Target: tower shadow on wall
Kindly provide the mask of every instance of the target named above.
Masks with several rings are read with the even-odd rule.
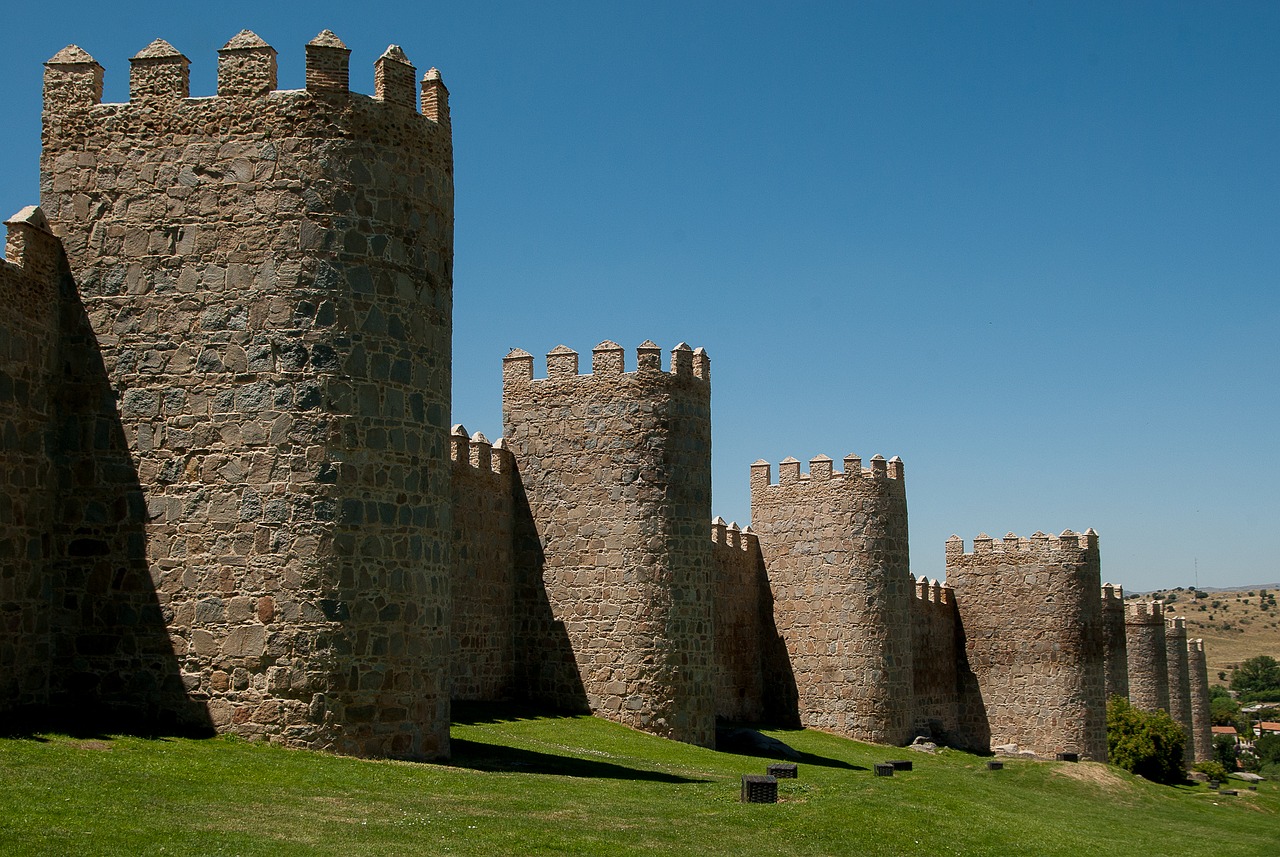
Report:
[[[760,601],[759,607],[761,668],[763,689],[762,710],[765,723],[782,728],[801,728],[798,701],[798,690],[790,656],[787,650],[785,640],[775,625],[774,600],[763,558],[757,547],[757,559],[756,563]]]
[[[213,730],[203,698],[187,691],[150,570],[147,553],[149,513],[98,344],[72,276],[66,272],[61,283],[61,373],[51,447],[58,487],[51,569],[50,611],[51,649],[49,705],[33,725],[96,733],[211,735]]]
[[[580,673],[564,623],[555,617],[544,584],[545,554],[517,466],[513,475],[513,549],[516,578],[515,585],[516,610],[515,635],[516,687],[519,696],[531,702],[567,713],[590,713],[590,707]]]
[[[955,634],[954,643],[956,655],[956,692],[958,733],[944,737],[944,743],[955,748],[981,754],[991,754],[991,733],[986,707],[977,678],[970,665],[966,645],[966,636],[961,617],[957,609],[954,622]]]

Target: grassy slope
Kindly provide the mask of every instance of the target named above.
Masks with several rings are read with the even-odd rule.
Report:
[[[1263,610],[1260,605],[1259,589],[1211,591],[1206,599],[1194,600],[1190,591],[1160,590],[1153,594],[1166,601],[1168,610],[1175,616],[1184,616],[1187,621],[1189,639],[1199,637],[1205,639],[1206,657],[1211,683],[1225,683],[1217,677],[1220,671],[1226,672],[1229,681],[1231,670],[1242,661],[1258,655],[1269,655],[1280,660],[1280,608],[1273,607]],[[1280,597],[1280,591],[1271,588],[1272,593]],[[1171,596],[1176,599],[1170,603],[1166,600]]]
[[[41,854],[495,854],[1011,854],[1272,854],[1280,852],[1280,785],[1269,783],[1232,799],[1195,787],[1159,787],[1100,765],[1008,761],[1006,771],[987,772],[984,759],[950,751],[934,756],[852,742],[816,732],[772,732],[804,753],[798,780],[780,782],[781,803],[770,806],[737,804],[740,773],[762,773],[767,761],[668,742],[592,718],[496,717],[454,726],[455,760],[451,766],[362,761],[233,741],[50,738],[0,741],[0,853]],[[871,777],[870,765],[894,757],[911,757],[917,769],[888,778]]]

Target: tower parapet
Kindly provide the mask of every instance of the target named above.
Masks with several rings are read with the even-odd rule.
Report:
[[[617,344],[607,340],[595,348],[592,373],[579,375],[578,352],[560,345],[547,355],[547,378],[534,379],[532,355],[517,348],[504,358],[504,428],[540,543],[520,552],[521,575],[542,583],[552,613],[522,634],[526,644],[525,682],[533,696],[565,706],[585,706],[597,714],[660,735],[710,747],[714,742],[713,557],[705,526],[710,516],[710,383],[694,373],[693,352],[684,343],[673,349],[670,373],[658,368],[656,347],[647,342],[638,349],[638,369],[627,373]],[[576,662],[547,655],[566,634]]]
[[[307,90],[277,91],[276,50],[246,30],[219,50],[217,96],[189,98],[186,57],[162,40],[133,57],[129,102],[101,104],[103,68],[78,47],[61,50],[45,67],[44,146],[41,163],[42,205],[65,250],[118,401],[120,424],[143,496],[137,504],[138,563],[151,572],[191,696],[202,700],[218,729],[295,745],[365,755],[432,757],[448,754],[450,467],[447,437],[450,396],[453,192],[450,130],[416,111],[416,91],[396,105],[345,90],[345,45],[327,32],[308,45]],[[138,492],[117,467],[67,503],[69,526],[90,526],[94,509]],[[109,674],[111,664],[90,659],[86,671]]]
[[[1128,601],[1126,605],[1126,638],[1130,694],[1130,703],[1144,711],[1169,710],[1169,689],[1164,610],[1160,601]]]
[[[1025,539],[1010,533],[998,541],[982,533],[974,539],[972,552],[966,553],[961,538],[953,535],[946,543],[947,578],[953,588],[965,636],[967,653],[988,717],[991,745],[1015,744],[1045,757],[1068,751],[1096,761],[1106,760],[1103,621],[1100,597],[1100,564],[1097,534],[1091,529],[1080,534],[1066,529],[1058,537],[1038,532]]]
[[[857,456],[845,457],[843,471],[834,471],[832,459],[822,455],[812,458],[808,474],[801,474],[799,461],[789,457],[780,463],[778,483],[772,483],[770,463],[758,460],[750,470],[752,527],[758,533],[774,600],[774,620],[791,658],[802,724],[864,740],[899,744],[911,741],[913,729],[913,685],[911,609],[915,585],[910,573],[905,482],[901,460],[875,456],[866,470]]]

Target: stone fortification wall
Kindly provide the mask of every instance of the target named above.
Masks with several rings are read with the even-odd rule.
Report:
[[[1193,746],[1194,762],[1206,761],[1213,758],[1212,741],[1212,724],[1210,706],[1209,683],[1204,643],[1202,639],[1188,640],[1188,667],[1192,722],[1191,742]]]
[[[1158,709],[1169,710],[1169,689],[1165,629],[1163,608],[1160,602],[1131,602],[1126,603],[1126,625],[1130,702],[1142,710],[1153,712]]]
[[[452,161],[447,96],[437,73],[427,73],[420,115],[413,69],[398,47],[379,58],[373,98],[347,91],[347,49],[327,31],[307,47],[307,90],[276,91],[276,51],[246,30],[220,50],[217,97],[189,98],[187,58],[159,39],[132,59],[129,103],[101,104],[103,69],[86,52],[71,46],[46,63],[41,199],[56,234],[62,236],[105,373],[118,397],[118,421],[129,466],[98,470],[62,511],[73,527],[92,529],[98,505],[137,495],[123,512],[135,525],[126,544],[95,543],[104,564],[149,571],[190,695],[204,702],[217,728],[292,744],[359,754],[429,757],[448,753],[450,466],[446,444],[450,396]],[[88,658],[81,671],[106,673],[112,661]]]
[[[504,359],[504,428],[521,487],[516,516],[528,515],[529,527],[517,533],[520,597],[522,673],[530,696],[564,705],[584,705],[601,716],[667,737],[708,746],[714,744],[713,559],[706,528],[710,515],[710,368],[706,354],[682,344],[672,351],[670,372],[660,370],[660,349],[648,341],[639,347],[637,370],[625,372],[623,348],[607,341],[594,348],[591,374],[578,375],[578,353],[561,346],[547,355],[548,378],[534,380],[532,355],[516,349]]]
[[[960,723],[960,676],[959,661],[964,657],[963,640],[957,640],[958,620],[954,590],[936,581],[921,577],[915,583],[915,596],[912,601],[911,610],[914,717],[914,730],[948,746],[966,746]]]
[[[801,475],[799,462],[790,457],[780,464],[778,484],[771,483],[771,465],[761,460],[751,466],[752,528],[758,533],[774,601],[774,622],[784,640],[794,676],[801,723],[867,741],[901,744],[911,740],[913,723],[911,606],[915,581],[909,570],[907,511],[902,461],[875,456],[865,471],[858,456],[845,457],[843,472],[833,472],[832,459],[821,455],[811,460],[809,474]]]
[[[515,691],[515,585],[513,551],[513,464],[502,438],[492,445],[479,431],[469,438],[463,426],[455,425],[451,433],[452,483],[452,524],[451,699],[456,700],[509,700]]]
[[[1169,713],[1173,720],[1181,726],[1186,736],[1185,751],[1185,765],[1189,769],[1194,760],[1194,731],[1188,653],[1188,644],[1185,617],[1165,617],[1165,632],[1167,675],[1169,694]]]
[[[1104,693],[1107,700],[1114,696],[1129,697],[1128,660],[1125,629],[1125,612],[1123,590],[1120,586],[1107,583],[1102,586],[1101,600],[1104,658]]]
[[[716,517],[711,527],[714,574],[714,615],[716,668],[715,709],[716,716],[732,722],[758,722],[764,718],[765,677],[763,660],[768,640],[769,625],[764,619],[767,585],[758,537],[748,528],[740,530],[736,523],[727,525],[722,518]]]
[[[61,283],[67,272],[61,246],[50,230],[39,208],[28,207],[8,220],[5,258],[0,263],[0,427],[0,717],[44,706],[48,701],[53,640],[50,631],[52,595],[48,588],[52,573],[51,525],[55,518],[57,496],[54,469],[55,391],[58,373]]]
[[[965,554],[963,540],[953,535],[946,544],[947,580],[953,586],[966,640],[968,662],[975,675],[987,714],[992,745],[1016,744],[1045,757],[1065,750],[1099,762],[1106,759],[1105,709],[1100,566],[1097,535],[1090,529],[1082,534],[1065,531],[1059,537],[1040,533],[1021,539],[1011,533],[998,542],[984,534],[974,539],[974,552]]]

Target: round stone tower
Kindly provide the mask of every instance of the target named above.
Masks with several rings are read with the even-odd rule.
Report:
[[[953,588],[966,642],[967,661],[977,680],[988,718],[992,746],[1014,743],[1043,756],[1075,751],[1085,758],[1104,762],[1107,756],[1104,683],[1104,646],[1098,537],[1091,529],[1082,534],[1068,530],[1057,536],[1038,533],[1021,539],[1011,533],[997,541],[983,534],[974,539],[973,552],[965,554],[963,540],[953,535],[946,544],[947,579]]]
[[[1181,726],[1186,737],[1184,756],[1185,767],[1189,769],[1194,759],[1194,726],[1191,708],[1192,704],[1188,654],[1188,644],[1185,617],[1165,617],[1165,640],[1169,705],[1168,712],[1173,720]]]
[[[46,63],[41,201],[55,231],[64,241],[98,355],[115,395],[100,432],[81,436],[85,487],[62,512],[72,527],[92,532],[105,514],[137,517],[146,531],[126,544],[106,545],[112,563],[145,562],[169,628],[187,694],[203,703],[215,727],[248,736],[353,754],[432,757],[448,754],[449,459],[453,198],[451,137],[446,90],[434,69],[423,80],[421,113],[414,67],[394,45],[376,63],[373,97],[349,92],[347,47],[327,30],[306,47],[306,89],[277,92],[275,50],[246,30],[219,50],[217,97],[189,98],[187,57],[159,39],[133,58],[128,103],[101,104],[103,70],[86,52],[70,46]],[[132,466],[104,469],[93,451],[116,423]]]
[[[607,340],[594,349],[591,374],[578,375],[578,353],[562,346],[547,354],[548,378],[533,379],[533,356],[516,349],[504,359],[504,431],[523,493],[516,503],[516,529],[522,676],[529,696],[568,708],[586,708],[599,715],[661,736],[713,747],[715,731],[712,546],[705,522],[710,519],[710,368],[706,353],[681,344],[671,352],[670,372],[661,370],[659,348],[649,341],[639,346],[637,370],[625,372],[623,348]]]
[[[774,601],[774,620],[791,659],[802,724],[869,741],[902,745],[912,739],[914,714],[911,610],[916,584],[910,572],[905,482],[902,461],[875,456],[864,470],[860,457],[846,456],[843,472],[834,471],[832,459],[822,454],[809,462],[809,474],[801,474],[799,461],[789,457],[780,464],[778,483],[772,484],[770,463],[758,460],[751,468],[751,527],[758,533]]]
[[[1210,706],[1209,685],[1204,641],[1200,639],[1188,640],[1188,671],[1189,675],[1192,723],[1191,741],[1193,745],[1194,761],[1206,761],[1213,758],[1212,745],[1212,726]]]
[[[1169,710],[1169,688],[1164,615],[1161,602],[1131,602],[1127,604],[1126,629],[1130,700],[1133,705],[1145,711]]]

